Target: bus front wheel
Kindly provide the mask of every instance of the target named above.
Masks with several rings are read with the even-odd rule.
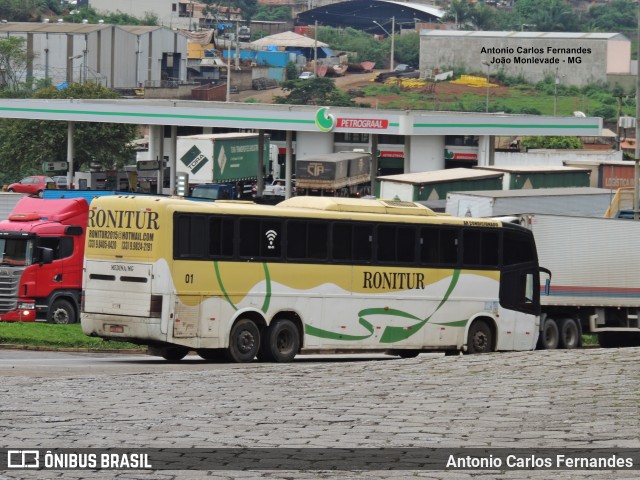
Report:
[[[258,352],[260,344],[260,333],[258,328],[254,322],[248,319],[240,319],[231,329],[229,341],[229,346],[226,352],[226,356],[229,361],[240,363],[249,362],[253,360]]]
[[[485,321],[479,320],[473,323],[469,329],[467,350],[469,354],[484,353],[492,352],[493,336],[492,331],[489,325]]]
[[[261,345],[259,357],[267,361],[283,363],[292,361],[299,350],[300,342],[298,329],[292,321],[285,319],[281,319],[272,323],[266,331],[265,337]]]
[[[168,347],[160,350],[160,355],[166,360],[170,362],[177,362],[181,360],[189,353],[189,349],[178,347]]]

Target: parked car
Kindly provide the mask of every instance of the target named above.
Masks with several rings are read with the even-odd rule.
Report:
[[[303,80],[313,78],[315,77],[315,74],[313,72],[305,71],[300,74],[298,78]]]
[[[407,64],[399,64],[395,67],[394,72],[400,73],[404,73],[413,72],[414,70],[415,69]]]
[[[270,185],[265,186],[263,193],[263,196],[285,196],[285,186],[286,184],[284,179],[278,179],[273,181]]]
[[[68,189],[68,184],[67,177],[65,176],[54,176],[52,178],[56,185],[57,190],[58,189]]]
[[[51,177],[45,176],[29,176],[15,183],[9,185],[7,189],[9,192],[24,193],[31,195],[36,195],[42,198],[44,189],[56,189],[56,182]]]

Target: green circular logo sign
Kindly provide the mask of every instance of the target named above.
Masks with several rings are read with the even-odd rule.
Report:
[[[324,132],[328,132],[334,129],[336,124],[336,121],[334,116],[328,113],[329,109],[328,107],[321,107],[317,112],[315,118],[315,122],[318,129]]]

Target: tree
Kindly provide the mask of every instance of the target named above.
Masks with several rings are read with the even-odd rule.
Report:
[[[4,182],[11,181],[42,171],[42,162],[47,161],[67,161],[67,123],[59,121],[25,120],[4,119],[0,121],[0,169]],[[136,136],[137,125],[80,122],[75,125],[74,138],[74,170],[80,170],[92,163],[98,163],[110,169],[114,165],[121,166],[129,161],[134,156],[130,143]],[[53,87],[36,91],[33,98],[50,99],[83,98],[87,99],[108,98],[119,98],[115,92],[92,82],[83,84],[73,84],[61,91]]]
[[[629,0],[615,0],[607,5],[598,5],[592,6],[589,10],[589,17],[593,26],[597,29],[605,31],[618,31],[623,28],[626,29],[636,28],[637,24],[636,3]]]
[[[26,77],[25,77],[27,64],[30,58],[25,49],[26,40],[21,37],[15,37],[11,36],[0,40],[0,87],[11,92],[18,92],[24,89]]]
[[[258,8],[257,0],[228,0],[230,6],[238,8],[241,12],[244,19],[246,20],[250,20],[256,12]]]
[[[282,82],[281,87],[287,96],[276,96],[274,100],[279,104],[308,105],[337,106],[355,106],[355,103],[349,94],[336,88],[334,81],[328,78],[320,77],[317,77],[305,80],[289,80]]]
[[[524,147],[528,149],[579,149],[583,148],[583,144],[577,137],[563,136],[534,136],[530,137],[523,137],[521,144]]]
[[[396,63],[404,63],[417,68],[419,64],[420,41],[419,34],[416,32],[400,35],[396,35],[395,42],[395,55]]]
[[[446,10],[445,19],[454,21],[456,25],[464,26],[470,11],[470,6],[467,0],[451,0],[447,9]]]

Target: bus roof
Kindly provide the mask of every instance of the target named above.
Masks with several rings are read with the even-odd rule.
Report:
[[[292,218],[305,218],[314,217],[318,218],[376,220],[387,222],[396,221],[418,223],[462,224],[477,226],[498,227],[503,224],[495,219],[474,219],[457,217],[436,213],[419,203],[403,201],[338,197],[299,196],[290,198],[275,205],[257,204],[249,201],[221,200],[213,202],[195,201],[179,197],[125,196],[98,197],[92,201],[91,208],[95,209],[98,203],[102,208],[109,203],[120,203],[122,198],[134,199],[140,208],[148,208],[157,203],[173,211],[187,211],[195,213],[213,213],[243,215],[285,216]]]

